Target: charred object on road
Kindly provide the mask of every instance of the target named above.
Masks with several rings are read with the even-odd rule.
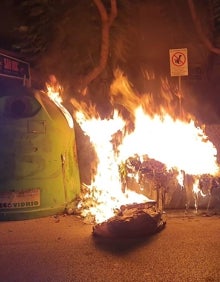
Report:
[[[157,210],[155,206],[155,202],[148,203],[140,204],[135,204],[122,206],[117,214],[106,221],[99,224],[96,224],[93,228],[93,235],[96,236],[110,238],[133,238],[142,237],[154,234],[160,231],[165,227],[166,223],[165,219],[163,217],[163,213]]]

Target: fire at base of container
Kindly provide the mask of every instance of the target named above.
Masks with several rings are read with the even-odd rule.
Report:
[[[93,227],[93,234],[94,236],[110,238],[137,238],[151,235],[163,230],[166,224],[166,220],[163,217],[163,213],[156,209],[153,203],[146,203],[144,204],[138,204],[128,205],[122,206],[117,214],[113,217],[102,223],[98,224]]]

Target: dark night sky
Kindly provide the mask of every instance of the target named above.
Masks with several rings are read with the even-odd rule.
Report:
[[[14,34],[13,29],[15,25],[16,21],[15,14],[14,16],[13,10],[11,6],[11,2],[10,0],[8,1],[3,0],[0,4],[0,16],[2,25],[1,23],[0,26],[0,48],[4,49],[8,49],[10,47],[12,40],[13,42]]]

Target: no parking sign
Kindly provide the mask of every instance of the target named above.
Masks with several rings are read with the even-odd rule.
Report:
[[[180,49],[171,49],[169,50],[170,58],[170,70],[171,76],[187,76],[188,74],[188,63],[187,52],[187,48],[182,48]]]

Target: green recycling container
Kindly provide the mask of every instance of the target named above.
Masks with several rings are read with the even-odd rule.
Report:
[[[80,181],[76,150],[74,123],[70,126],[62,110],[42,92],[31,92],[25,91],[17,96],[15,92],[5,96],[1,92],[0,101],[0,208],[0,220],[19,220],[53,215],[64,212],[66,207],[74,200],[79,193],[80,189]]]

